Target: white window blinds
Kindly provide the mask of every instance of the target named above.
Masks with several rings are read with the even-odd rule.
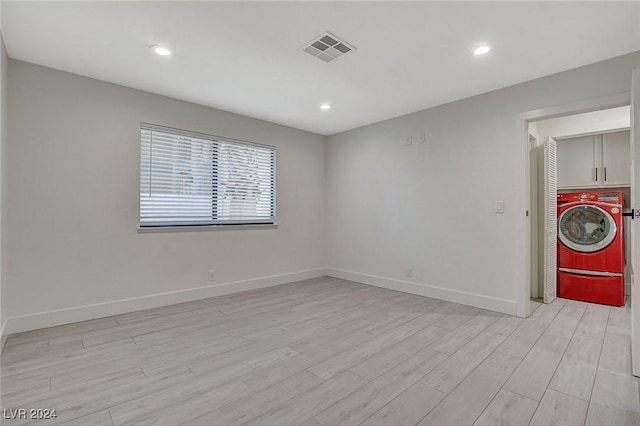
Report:
[[[194,225],[255,224],[275,224],[275,170],[276,152],[274,147],[233,140],[152,125],[141,124],[140,214],[140,225],[144,227]]]

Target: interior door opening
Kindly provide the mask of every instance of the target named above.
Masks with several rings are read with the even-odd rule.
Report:
[[[556,282],[557,222],[554,189],[560,194],[586,192],[618,191],[623,193],[628,207],[630,202],[632,186],[631,176],[630,133],[630,106],[624,106],[602,109],[550,118],[541,117],[535,121],[528,121],[530,208],[529,233],[530,243],[530,260],[529,295],[533,301],[549,303],[553,299],[557,290]],[[629,296],[631,276],[630,268],[631,240],[629,232],[625,232],[624,253],[626,267],[624,275],[625,294]],[[549,162],[551,145],[556,145],[555,162]],[[630,218],[626,218],[622,225],[630,230]]]

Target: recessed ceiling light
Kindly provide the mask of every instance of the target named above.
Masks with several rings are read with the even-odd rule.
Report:
[[[172,54],[172,50],[167,47],[160,45],[153,45],[149,47],[152,51],[161,56],[168,56]]]
[[[321,110],[326,111],[330,110],[333,107],[330,104],[326,103],[322,104],[321,103],[320,108]]]
[[[486,54],[487,53],[492,49],[492,46],[488,44],[481,44],[474,48],[473,53],[473,54],[477,56]]]

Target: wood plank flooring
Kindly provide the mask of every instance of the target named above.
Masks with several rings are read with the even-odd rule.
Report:
[[[617,308],[559,299],[548,306],[533,302],[531,318],[523,319],[475,308],[331,278],[323,277],[264,289],[164,307],[9,336],[1,358],[1,404],[4,418],[19,409],[56,409],[55,420],[2,419],[2,424],[135,425],[394,425],[640,425],[640,399],[638,379],[631,375],[629,307]]]

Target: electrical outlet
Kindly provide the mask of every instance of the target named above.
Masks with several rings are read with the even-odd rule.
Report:
[[[421,143],[425,143],[426,141],[426,132],[421,132],[418,136],[418,141]]]
[[[406,267],[406,273],[405,271],[406,277],[412,277],[413,275],[413,268],[411,267]]]
[[[209,273],[209,281],[215,281],[216,279],[216,270],[210,270]]]
[[[412,136],[408,136],[406,139],[406,145],[408,146],[412,145],[413,141],[413,140]]]

